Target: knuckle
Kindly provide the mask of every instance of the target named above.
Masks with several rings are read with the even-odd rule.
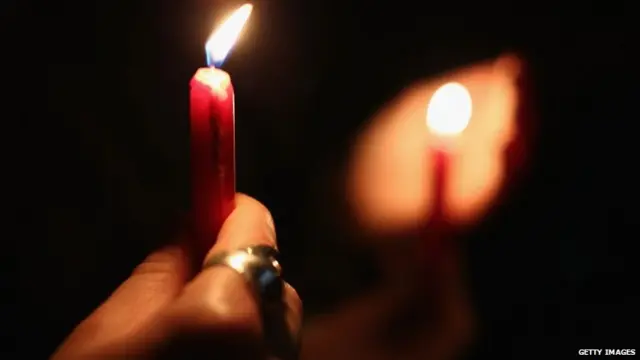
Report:
[[[140,276],[151,277],[161,279],[169,279],[174,277],[174,267],[168,262],[163,259],[158,259],[150,257],[142,263],[137,266],[133,271],[133,276]]]
[[[253,331],[253,326],[255,318],[251,311],[237,311],[229,302],[224,300],[220,301],[209,301],[202,299],[188,309],[185,317],[195,328],[211,330],[222,330],[237,333],[249,333]]]
[[[143,262],[134,269],[133,274],[171,274],[176,272],[177,263],[178,263],[177,259],[181,256],[178,249],[168,248],[150,254]]]
[[[172,250],[167,251],[160,251],[150,255],[132,271],[131,279],[142,279],[149,284],[157,284],[163,286],[169,284],[181,283],[186,275],[187,270],[179,258],[180,254]]]
[[[218,268],[201,274],[191,285],[191,289],[187,289],[182,295],[179,318],[190,327],[212,331],[220,330],[243,334],[260,333],[260,319],[257,306],[250,293],[236,274],[225,268]]]

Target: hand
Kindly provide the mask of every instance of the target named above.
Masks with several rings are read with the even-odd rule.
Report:
[[[150,255],[116,291],[104,303],[79,325],[53,355],[52,360],[75,359],[98,359],[175,357],[180,359],[208,357],[218,359],[259,359],[264,357],[260,341],[263,333],[258,306],[250,290],[242,276],[226,266],[209,267],[191,278],[190,273],[191,260],[184,246],[178,245],[162,249]],[[267,209],[257,201],[240,193],[236,198],[236,208],[223,225],[216,243],[207,255],[207,259],[213,255],[225,251],[230,251],[254,245],[276,246],[276,236],[272,218]],[[285,319],[292,337],[297,337],[300,331],[302,315],[302,304],[294,289],[286,283],[283,294],[285,305]],[[191,352],[198,354],[190,357]]]
[[[450,154],[446,190],[443,196],[444,217],[455,231],[461,231],[480,220],[496,202],[497,198],[513,181],[525,158],[529,133],[522,106],[521,63],[514,57],[502,57],[496,60],[473,65],[438,77],[417,82],[403,92],[373,118],[356,143],[350,165],[347,192],[361,247],[374,250],[378,257],[382,279],[378,287],[356,299],[351,299],[331,314],[306,323],[302,354],[304,359],[361,360],[412,359],[456,359],[472,338],[474,329],[473,313],[462,275],[463,269],[454,239],[441,239],[444,247],[429,247],[429,262],[424,262],[425,246],[431,239],[426,237],[423,228],[434,212],[433,185],[434,166],[428,154],[426,107],[435,90],[445,83],[454,81],[466,86],[473,100],[473,115],[469,126],[459,137],[458,147]]]

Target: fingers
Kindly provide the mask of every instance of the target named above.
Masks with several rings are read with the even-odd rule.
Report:
[[[156,321],[161,313],[172,303],[185,284],[188,274],[189,264],[186,252],[179,246],[170,246],[155,252],[149,256],[135,269],[133,273],[100,307],[79,325],[52,358],[59,359],[76,358],[84,356],[88,358],[107,353],[117,357],[133,356],[137,350],[144,351],[140,347],[153,338],[162,336],[163,327]]]
[[[171,314],[181,333],[207,333],[212,339],[216,335],[235,334],[236,339],[243,339],[246,343],[259,343],[263,332],[259,308],[251,289],[243,277],[234,270],[224,266],[208,267],[200,273],[189,283],[175,303]],[[216,243],[206,256],[205,262],[219,252],[230,251],[256,245],[277,246],[274,223],[269,211],[259,202],[245,195],[238,194],[236,198],[236,207],[222,227]],[[300,300],[291,286],[285,286],[283,297],[286,304],[286,322],[295,333],[299,331],[302,313]]]
[[[191,281],[187,283],[190,262],[184,249],[180,247],[167,247],[150,255],[98,310],[83,322],[57,352],[54,359],[103,356],[134,357],[141,353],[151,351],[160,356],[164,355],[191,358],[184,350],[192,349],[200,356],[209,352],[221,358],[257,358],[262,351],[262,328],[260,311],[252,290],[241,275],[226,266],[210,267],[202,271]],[[236,198],[236,208],[223,225],[215,245],[209,252],[205,261],[215,254],[256,245],[277,247],[274,223],[269,211],[257,201],[239,193]],[[283,321],[294,336],[299,333],[302,319],[302,305],[296,291],[286,283],[283,292]]]
[[[187,254],[181,246],[168,246],[151,254],[134,270],[132,274],[95,313],[96,317],[104,314],[112,321],[136,322],[135,319],[144,317],[148,314],[161,309],[174,299],[178,295],[185,283],[188,275],[188,261]]]

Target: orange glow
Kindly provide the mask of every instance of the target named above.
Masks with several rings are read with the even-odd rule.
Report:
[[[439,146],[438,140],[455,140],[455,150],[449,154],[450,163],[445,196],[447,216],[453,223],[464,224],[473,223],[491,206],[508,176],[505,153],[507,146],[522,136],[517,125],[518,89],[516,85],[520,63],[518,58],[502,58],[474,65],[434,78],[415,83],[379,112],[371,121],[371,126],[362,133],[355,146],[348,183],[349,197],[356,217],[365,230],[377,232],[394,231],[422,224],[432,213],[433,160],[426,150],[426,146]],[[429,131],[425,131],[425,104],[428,104],[426,121]],[[452,122],[453,115],[459,117]]]
[[[224,60],[237,40],[251,14],[253,7],[251,4],[244,4],[230,15],[222,24],[209,38],[205,46],[208,61],[208,65],[212,66],[221,64]]]
[[[437,89],[430,100],[427,110],[427,125],[430,130],[437,135],[448,136],[456,135],[462,132],[468,126],[472,113],[472,100],[468,90],[463,85],[454,82],[450,82]]]

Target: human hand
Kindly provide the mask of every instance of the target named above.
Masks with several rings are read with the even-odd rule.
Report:
[[[241,275],[227,266],[208,267],[193,276],[191,269],[192,260],[184,245],[180,244],[156,251],[134,270],[132,274],[106,301],[78,326],[52,356],[52,360],[81,359],[103,359],[196,358],[209,357],[217,359],[261,359],[266,357],[262,340],[264,332],[259,306],[251,289]],[[231,251],[257,245],[276,247],[276,234],[272,218],[268,210],[257,201],[239,193],[236,197],[236,208],[222,226],[216,243],[207,254],[206,259],[222,252]],[[282,296],[285,322],[294,345],[297,340],[302,318],[302,304],[295,290],[285,282]]]
[[[459,82],[467,88],[473,100],[473,114],[468,127],[459,137],[458,147],[451,153],[441,209],[449,227],[457,232],[465,230],[482,219],[508,187],[514,184],[514,175],[521,169],[528,149],[530,109],[525,108],[522,79],[523,65],[519,59],[508,56],[459,69],[435,78],[430,78],[414,83],[383,108],[370,122],[356,142],[350,164],[346,190],[361,247],[371,249],[376,254],[382,277],[381,284],[369,293],[346,303],[332,314],[310,321],[305,328],[303,355],[306,360],[323,359],[345,360],[354,358],[371,360],[402,359],[455,359],[472,337],[474,330],[473,312],[466,292],[461,257],[454,239],[430,239],[427,225],[434,213],[434,164],[428,154],[429,138],[426,123],[426,111],[430,98],[439,87],[448,82]],[[442,247],[429,246],[438,241]]]

